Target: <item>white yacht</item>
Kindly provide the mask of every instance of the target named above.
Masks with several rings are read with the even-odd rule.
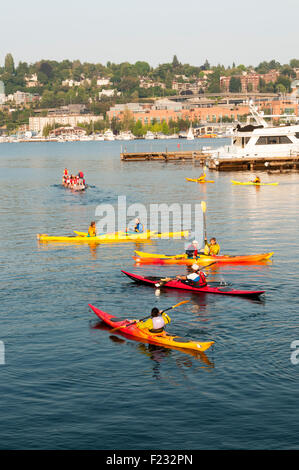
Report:
[[[126,140],[126,141],[135,139],[135,137],[131,131],[123,131],[122,133],[121,131],[119,135],[114,138],[117,140]]]
[[[145,134],[145,139],[150,140],[156,139],[155,138],[155,137],[154,133],[150,132],[152,131],[147,131],[146,136]]]
[[[108,129],[104,134],[104,140],[109,141],[114,141],[115,139],[115,137],[112,131],[113,130]]]
[[[258,125],[246,125],[242,127],[238,124],[231,137],[231,144],[216,149],[212,154],[211,159],[223,158],[235,158],[239,159],[246,158],[268,158],[283,157],[299,155],[299,124],[286,125],[277,127],[270,127],[264,118],[263,114],[259,113],[254,105],[250,105],[250,110]]]
[[[194,140],[194,135],[193,130],[191,125],[190,127],[187,134],[187,140]]]

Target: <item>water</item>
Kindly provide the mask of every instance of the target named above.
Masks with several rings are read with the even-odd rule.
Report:
[[[298,448],[298,366],[291,362],[291,342],[298,339],[298,208],[299,174],[261,174],[264,181],[280,181],[277,187],[237,187],[230,184],[230,179],[247,180],[249,173],[209,173],[216,184],[200,185],[185,182],[185,176],[197,176],[202,169],[190,163],[120,162],[121,142],[92,142],[56,144],[1,144],[0,151],[1,232],[0,339],[5,344],[5,365],[0,365],[0,449],[281,449]],[[139,202],[148,206],[151,202],[186,203],[207,202],[208,236],[215,235],[225,253],[242,253],[275,252],[273,263],[265,266],[235,266],[217,267],[210,272],[211,279],[224,280],[242,288],[266,289],[265,300],[260,302],[219,296],[200,296],[174,291],[162,291],[157,296],[151,288],[136,285],[119,273],[121,269],[154,275],[185,273],[183,266],[158,267],[154,266],[134,267],[132,257],[135,248],[155,252],[181,252],[183,242],[162,240],[153,243],[104,245],[94,248],[83,245],[37,245],[36,233],[71,234],[74,229],[85,230],[95,217],[95,207],[101,203],[117,205],[117,195],[126,195],[128,204]],[[201,340],[215,340],[215,346],[199,359],[179,351],[150,346],[126,339],[102,329],[87,304],[91,303],[117,316],[142,317],[154,306],[165,308],[187,298],[191,302],[171,312],[172,322],[167,331]],[[74,194],[60,187],[61,175],[65,166],[75,171],[83,170],[91,187],[84,194]],[[178,141],[145,141],[125,143],[127,150],[176,149]],[[183,148],[197,149],[206,142],[180,142]]]

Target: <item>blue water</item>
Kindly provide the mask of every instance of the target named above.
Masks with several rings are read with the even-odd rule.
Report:
[[[280,181],[277,187],[236,187],[231,184],[230,179],[247,180],[251,175],[247,173],[208,173],[216,184],[200,185],[185,182],[185,176],[197,176],[202,168],[191,163],[120,162],[121,143],[117,142],[92,142],[86,143],[4,144],[0,145],[0,277],[0,340],[5,344],[5,364],[0,365],[0,449],[298,449],[298,404],[299,366],[291,362],[291,342],[299,339],[298,322],[298,212],[299,174],[261,174],[263,181]],[[162,240],[138,245],[129,243],[91,247],[85,245],[37,244],[36,233],[71,234],[74,229],[85,231],[95,216],[96,206],[101,203],[116,205],[118,195],[126,195],[128,204],[139,202],[148,207],[150,203],[199,203],[202,199],[207,202],[208,235],[217,237],[224,253],[254,253],[275,251],[273,262],[262,266],[221,266],[209,271],[210,279],[227,281],[238,287],[267,290],[264,300],[257,301],[221,296],[201,296],[172,291],[155,292],[150,288],[136,285],[120,273],[120,269],[153,275],[185,273],[185,267],[133,266],[134,249],[156,252],[182,252],[183,242]],[[87,304],[91,303],[117,316],[144,317],[153,306],[165,308],[187,298],[191,302],[171,312],[172,322],[167,331],[203,341],[214,340],[216,345],[202,356],[196,357],[180,351],[151,346],[111,334],[101,326]],[[59,186],[64,167],[76,171],[83,170],[90,188],[83,194],[72,193]],[[127,150],[176,149],[178,141],[142,141],[125,143]],[[208,143],[198,140],[193,142],[180,141],[182,148],[196,149]],[[221,145],[218,139],[208,145]]]

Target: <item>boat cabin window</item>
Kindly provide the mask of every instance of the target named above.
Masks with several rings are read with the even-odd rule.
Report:
[[[299,138],[299,132],[296,132],[295,135],[298,140]]]
[[[260,137],[259,137],[256,143],[256,145],[264,145],[283,144],[288,144],[293,142],[286,136],[262,136]]]

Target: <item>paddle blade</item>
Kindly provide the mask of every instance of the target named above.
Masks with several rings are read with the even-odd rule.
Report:
[[[201,205],[203,213],[207,212],[206,211],[206,202],[205,201],[201,201]]]

